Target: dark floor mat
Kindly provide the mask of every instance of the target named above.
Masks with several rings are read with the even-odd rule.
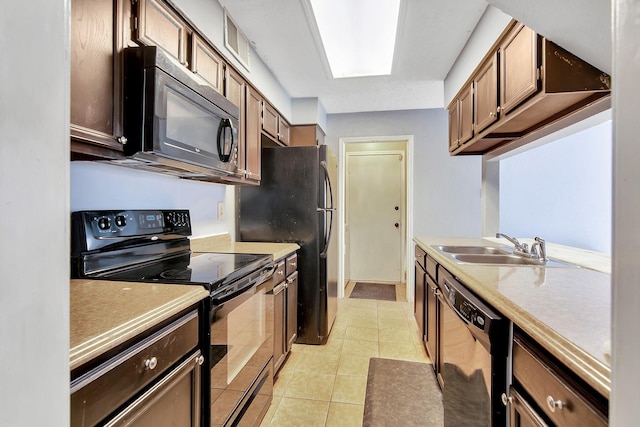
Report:
[[[357,282],[353,290],[350,295],[350,298],[370,299],[392,301],[396,301],[396,290],[395,285],[391,284],[373,283],[367,283]]]
[[[432,427],[441,427],[444,423],[442,395],[434,375],[433,366],[427,363],[423,363],[379,358],[370,358],[363,417],[363,427],[409,426]]]

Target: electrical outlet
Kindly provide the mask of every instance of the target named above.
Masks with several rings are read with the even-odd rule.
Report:
[[[217,219],[220,220],[224,219],[224,202],[218,202],[217,205]]]

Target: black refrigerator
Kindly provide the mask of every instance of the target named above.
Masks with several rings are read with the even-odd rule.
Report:
[[[244,186],[238,188],[237,227],[237,241],[287,242],[296,243],[301,247],[298,253],[298,328],[296,342],[304,344],[325,344],[336,316],[337,306],[337,239],[336,232],[337,214],[335,202],[337,195],[332,184],[336,182],[337,164],[334,154],[325,145],[306,147],[263,147],[262,152],[261,186]]]

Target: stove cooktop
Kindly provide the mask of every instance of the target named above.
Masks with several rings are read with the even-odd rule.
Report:
[[[139,281],[157,283],[203,285],[211,292],[269,264],[273,258],[269,255],[246,254],[207,253],[192,253],[107,274],[101,277],[108,280]]]

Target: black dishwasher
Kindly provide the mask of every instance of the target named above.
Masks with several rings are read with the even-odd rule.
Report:
[[[441,291],[440,344],[440,366],[443,384],[444,426],[506,426],[506,409],[500,398],[506,389],[509,331],[509,321],[478,298],[445,269],[438,266],[438,283]]]

